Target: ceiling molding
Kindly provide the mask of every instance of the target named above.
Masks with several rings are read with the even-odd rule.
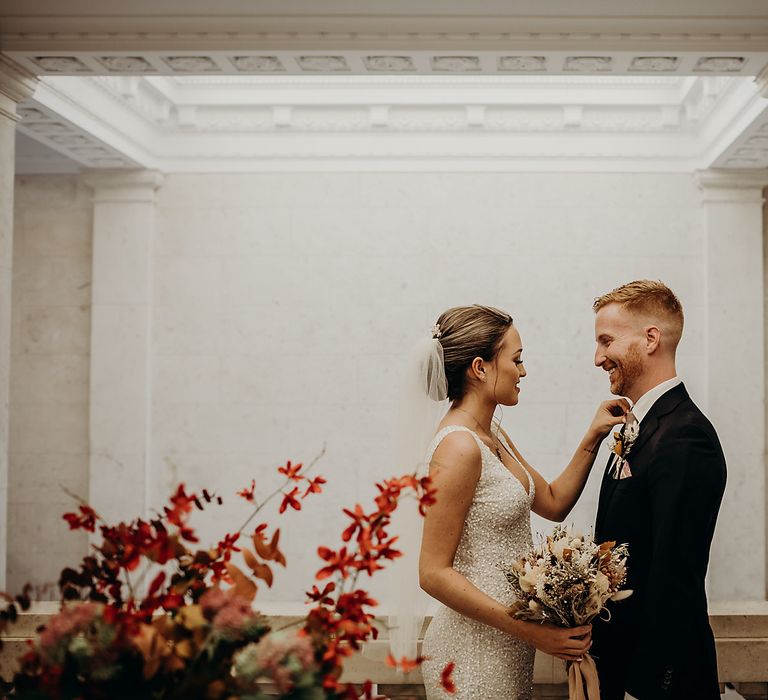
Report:
[[[42,85],[34,100],[28,100],[18,105],[17,112],[21,120],[17,127],[20,132],[64,156],[84,168],[137,168],[145,165],[125,154],[127,150],[121,142],[107,131],[109,122],[100,118],[94,125],[94,117],[88,114],[82,106],[67,105],[67,99]],[[29,160],[23,165],[27,173],[36,165],[46,165],[44,160]],[[103,139],[96,134],[101,132]]]
[[[317,167],[405,167],[615,169],[687,171],[710,166],[768,168],[768,148],[764,148],[768,62],[768,10],[763,0],[646,0],[639,4],[562,0],[473,0],[263,0],[104,0],[96,5],[90,0],[5,0],[0,7],[0,53],[30,75],[44,76],[34,100],[26,101],[19,129],[89,168],[143,168],[189,172]],[[71,89],[64,84],[67,76],[80,76]],[[265,80],[256,90],[248,80]],[[559,80],[557,90],[544,81]]]
[[[13,122],[21,119],[17,110],[17,104],[21,101],[28,98],[33,94],[38,81],[34,74],[30,72],[20,65],[4,56],[0,55],[0,116],[9,119]]]
[[[742,108],[733,115],[732,123],[723,132],[723,137],[714,143],[716,150],[720,151],[719,155],[712,160],[711,167],[722,169],[768,169],[768,98],[758,94],[743,104]],[[717,148],[718,144],[723,144],[723,148]]]
[[[258,42],[250,42],[246,50],[173,50],[172,38],[165,36],[164,50],[117,51],[117,42],[111,39],[109,48],[101,51],[82,45],[80,49],[50,48],[36,50],[5,50],[5,55],[33,74],[86,76],[95,75],[301,75],[310,76],[335,75],[632,75],[727,75],[758,76],[768,64],[768,41],[751,47],[748,41],[739,41],[739,48],[728,50],[723,43],[715,50],[695,50],[683,48],[684,42],[677,40],[673,49],[631,50],[629,38],[622,38],[613,49],[590,40],[588,51],[540,45],[535,49],[526,49],[506,40],[502,50],[486,50],[476,41],[470,46],[441,50],[426,50],[429,41],[422,41],[415,50],[398,49],[392,45],[378,50],[369,39],[366,50],[345,48],[343,42],[330,44],[325,49],[315,48],[306,36],[300,49],[273,46],[257,49]]]
[[[296,50],[328,49],[345,50],[393,49],[415,51],[425,48],[440,50],[542,50],[622,50],[628,45],[644,51],[679,49],[710,51],[768,51],[768,14],[763,0],[644,0],[640,3],[619,3],[602,0],[550,0],[544,4],[538,0],[421,0],[280,0],[133,0],[105,0],[95,4],[90,0],[4,0],[0,12],[0,46],[5,52],[56,48],[66,50],[255,50],[273,49]]]
[[[756,85],[749,78],[705,77],[498,77],[398,77],[324,76],[321,90],[313,80],[292,76],[281,78],[247,77],[229,78],[223,87],[212,77],[100,76],[76,79],[65,77],[42,78],[35,98],[24,103],[20,131],[70,156],[87,168],[146,168],[169,172],[235,172],[301,169],[393,169],[398,161],[403,169],[540,169],[689,172],[710,166],[740,134],[744,118],[754,122],[764,107]],[[768,149],[764,159],[749,164],[756,168],[768,167]]]

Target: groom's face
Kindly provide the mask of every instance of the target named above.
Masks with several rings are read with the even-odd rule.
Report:
[[[642,326],[634,315],[624,309],[619,304],[611,303],[600,309],[596,314],[595,327],[596,346],[595,365],[608,372],[611,393],[621,396],[626,396],[635,401],[638,397],[633,389],[638,385],[645,370],[644,359],[641,350],[644,336]]]

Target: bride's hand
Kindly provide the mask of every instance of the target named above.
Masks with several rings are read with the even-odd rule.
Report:
[[[588,435],[592,436],[599,442],[608,435],[613,427],[624,423],[626,414],[630,409],[630,403],[624,398],[616,398],[601,403],[597,411],[588,431]]]
[[[525,640],[541,651],[567,661],[581,660],[584,654],[588,651],[592,644],[591,624],[574,628],[560,628],[548,623],[525,622]]]

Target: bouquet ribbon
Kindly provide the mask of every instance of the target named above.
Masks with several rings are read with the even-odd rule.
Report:
[[[569,662],[568,669],[569,700],[600,700],[599,681],[596,666],[594,660],[587,652],[583,657],[582,661]]]

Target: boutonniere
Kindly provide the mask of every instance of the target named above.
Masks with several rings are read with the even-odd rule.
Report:
[[[639,423],[631,411],[626,414],[626,421],[620,431],[615,431],[609,444],[610,450],[618,456],[622,460],[626,460],[639,434]]]

